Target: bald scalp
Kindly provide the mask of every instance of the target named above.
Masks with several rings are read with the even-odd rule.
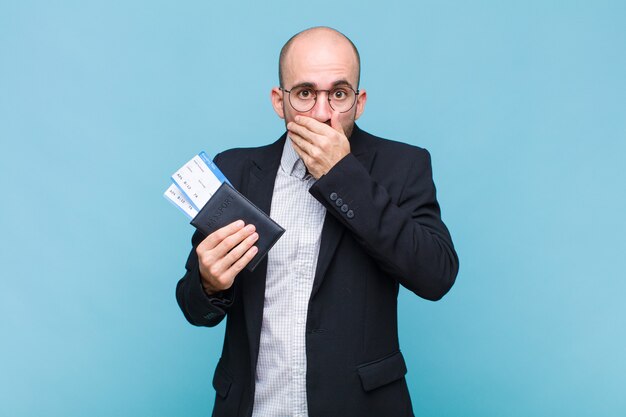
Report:
[[[360,69],[361,65],[360,56],[358,50],[352,41],[347,36],[333,28],[322,26],[306,29],[296,34],[289,39],[281,49],[279,59],[279,69],[278,73],[279,77],[279,83],[280,87],[284,87],[284,67],[287,55],[291,49],[294,42],[302,37],[311,36],[321,33],[325,33],[337,36],[339,38],[347,41],[351,46],[354,52],[357,63],[357,85],[357,90],[360,82]]]

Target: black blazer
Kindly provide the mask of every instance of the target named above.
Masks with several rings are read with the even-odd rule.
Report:
[[[458,260],[448,231],[441,219],[431,172],[430,156],[426,150],[402,143],[380,139],[355,127],[350,140],[352,152],[310,188],[310,192],[327,208],[318,262],[309,304],[306,329],[307,379],[308,410],[311,417],[379,417],[412,416],[413,412],[405,379],[406,365],[399,347],[397,331],[397,296],[400,284],[421,297],[437,301],[452,287],[458,270]],[[216,396],[213,416],[251,416],[254,396],[254,379],[261,333],[267,258],[252,273],[245,270],[238,275],[232,288],[220,297],[207,297],[201,287],[195,248],[204,237],[197,231],[192,238],[193,248],[187,261],[185,275],[178,283],[176,294],[179,305],[188,321],[197,326],[214,326],[227,316],[223,351],[213,379]],[[274,183],[286,135],[265,147],[229,150],[216,156],[215,162],[234,186],[265,212],[269,214]],[[350,210],[340,210],[345,203]]]

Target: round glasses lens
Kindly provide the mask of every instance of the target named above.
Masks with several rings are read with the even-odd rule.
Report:
[[[329,100],[332,108],[337,111],[342,112],[346,112],[350,110],[353,106],[356,100],[356,93],[349,87],[337,87],[329,92]]]
[[[316,100],[316,91],[308,87],[296,87],[289,92],[289,98],[290,102],[294,109],[300,112],[306,112],[310,110],[314,107]]]

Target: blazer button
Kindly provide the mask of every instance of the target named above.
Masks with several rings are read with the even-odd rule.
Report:
[[[339,207],[341,207],[343,204],[343,200],[340,198],[338,198],[335,202],[335,204]]]
[[[349,207],[348,206],[347,204],[343,204],[341,207],[341,211],[344,213],[348,212]]]
[[[338,194],[334,192],[333,191],[330,195],[331,202],[332,201],[333,201],[337,200],[338,196]]]
[[[354,218],[354,214],[353,210],[349,210],[346,214],[347,218],[351,219]]]

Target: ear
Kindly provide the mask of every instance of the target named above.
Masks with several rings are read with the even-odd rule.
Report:
[[[360,117],[364,110],[367,99],[367,94],[366,90],[362,89],[361,89],[357,98],[355,117],[355,121],[356,120]]]
[[[278,116],[282,119],[285,117],[283,104],[284,94],[282,90],[278,87],[274,87],[271,91],[271,99],[274,110]]]

